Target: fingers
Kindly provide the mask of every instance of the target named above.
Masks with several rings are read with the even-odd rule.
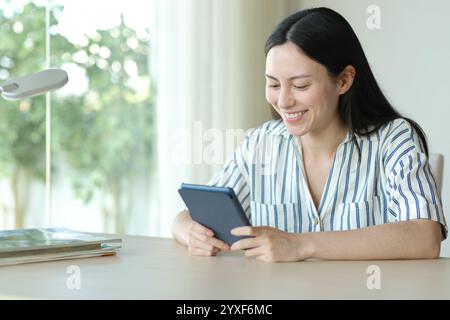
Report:
[[[218,239],[211,236],[207,236],[200,234],[194,234],[195,237],[202,242],[218,248],[225,251],[230,250],[230,248],[226,243],[221,240]]]
[[[250,239],[247,239],[241,240],[235,243],[231,248],[231,250],[235,250],[236,247],[238,251],[242,246],[242,250],[245,250],[245,253],[244,253],[247,258],[254,258],[259,261],[267,262],[271,262],[275,261],[270,255],[267,248],[263,245],[263,241],[243,241],[246,240],[254,240],[259,238],[254,238]]]
[[[245,238],[247,239],[242,239],[234,243],[233,244],[230,249],[233,250],[245,250],[255,248],[259,246],[260,244],[260,239],[258,238]]]
[[[230,250],[229,246],[224,242],[218,239],[213,237],[214,233],[209,229],[202,225],[194,221],[189,226],[186,238],[186,243],[188,247],[190,253],[196,255],[209,256],[213,256],[217,254],[220,250]]]
[[[212,236],[213,234],[212,230],[211,230],[206,227],[195,221],[193,221],[191,225],[193,231],[195,231],[200,234],[208,235]]]
[[[193,235],[199,240],[203,242],[207,243],[222,250],[228,250],[230,249],[228,245],[223,241],[213,237],[214,235],[213,231],[196,222],[195,221],[192,227],[192,230],[195,231]]]
[[[238,227],[231,230],[231,233],[236,236],[259,236],[265,233],[266,233],[269,228],[267,227],[257,227],[245,226],[243,227]]]
[[[201,241],[197,239],[192,239],[190,245],[193,247],[211,252],[215,251],[216,249],[218,253],[220,250],[220,248],[214,246],[206,242]]]
[[[255,247],[257,248],[250,249],[245,251],[245,256],[250,258],[251,257],[258,257],[256,258],[263,256],[264,254],[265,253],[263,248],[261,247]]]

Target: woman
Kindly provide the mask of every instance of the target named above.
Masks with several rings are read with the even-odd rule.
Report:
[[[447,230],[440,197],[428,164],[428,149],[424,133],[415,122],[402,116],[394,110],[381,91],[374,77],[359,41],[351,27],[341,15],[328,8],[316,8],[298,12],[288,17],[278,25],[266,44],[266,98],[278,115],[277,119],[268,122],[250,132],[239,149],[235,151],[223,170],[210,181],[211,185],[228,186],[233,188],[252,223],[252,227],[241,227],[232,230],[232,234],[252,236],[234,243],[231,248],[213,236],[212,231],[193,221],[187,211],[180,212],[173,223],[173,236],[195,255],[215,255],[221,250],[245,250],[246,256],[265,261],[297,261],[310,258],[333,259],[410,259],[435,258],[439,256],[441,240],[446,238]]]

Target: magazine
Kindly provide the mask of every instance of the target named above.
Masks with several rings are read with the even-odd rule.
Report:
[[[116,254],[121,247],[122,242],[121,238],[107,237],[100,235],[75,231],[64,228],[43,228],[39,229],[24,229],[0,231],[0,266],[24,263],[80,258],[99,256],[112,255]]]

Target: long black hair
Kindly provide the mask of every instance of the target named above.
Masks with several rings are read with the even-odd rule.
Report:
[[[343,71],[346,66],[351,65],[355,68],[356,74],[352,86],[346,93],[339,96],[338,111],[340,118],[349,129],[352,134],[352,140],[355,144],[360,155],[360,150],[355,135],[368,136],[390,121],[400,118],[407,120],[416,131],[422,143],[426,153],[428,156],[428,148],[425,134],[416,122],[401,115],[394,109],[382,92],[372,72],[359,40],[352,28],[345,18],[338,13],[328,8],[321,7],[303,10],[295,13],[284,19],[275,29],[266,42],[265,50],[266,58],[270,49],[276,46],[281,45],[289,41],[295,44],[312,59],[324,66],[331,77],[335,78]]]

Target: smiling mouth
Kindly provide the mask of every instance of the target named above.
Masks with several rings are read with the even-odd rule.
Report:
[[[289,113],[283,112],[285,119],[289,122],[297,121],[301,119],[308,110],[304,110],[302,111],[297,112],[293,113],[291,112]]]

